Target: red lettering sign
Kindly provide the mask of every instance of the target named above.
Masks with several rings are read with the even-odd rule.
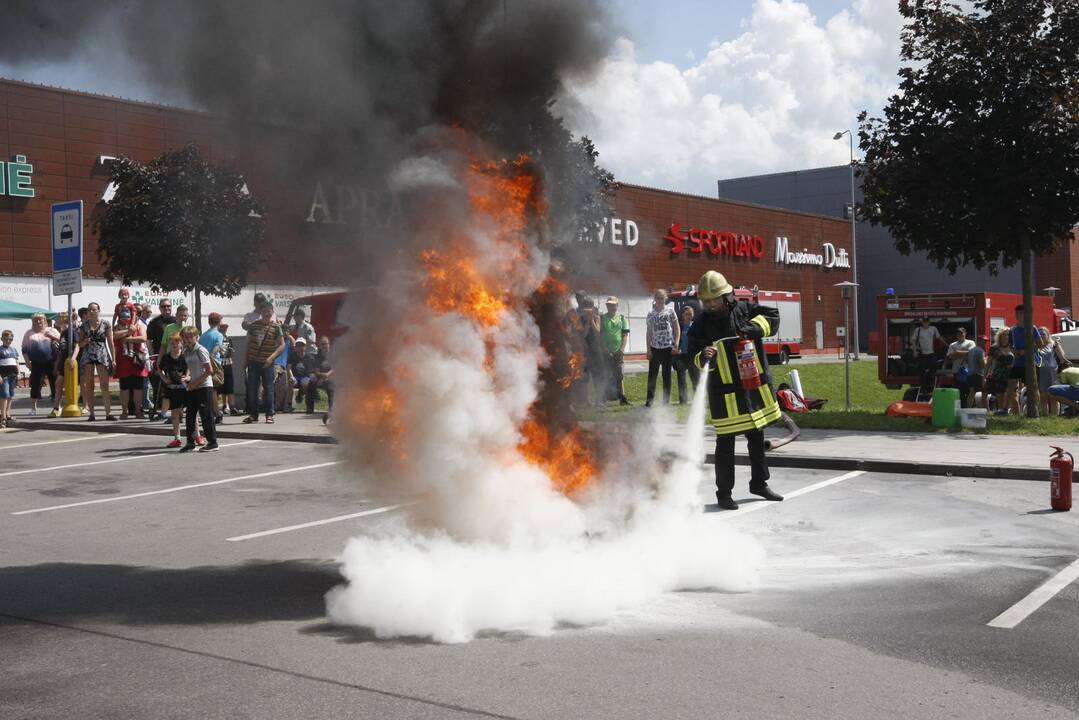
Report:
[[[762,258],[764,253],[764,239],[758,235],[735,234],[729,231],[718,231],[693,227],[684,232],[680,223],[672,223],[663,239],[671,242],[670,252],[676,255],[684,250],[696,254],[702,254],[706,249],[710,255],[723,255],[733,257],[747,257]]]

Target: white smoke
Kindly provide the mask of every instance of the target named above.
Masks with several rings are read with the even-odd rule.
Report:
[[[499,463],[496,453],[482,451],[482,444],[505,429],[512,433],[512,418],[528,405],[527,398],[488,392],[465,363],[443,362],[425,372],[425,384],[455,389],[444,397],[454,407],[445,411],[435,407],[422,428],[432,463],[445,453],[431,478],[431,502],[425,503],[449,528],[418,532],[399,525],[379,536],[362,536],[350,540],[341,558],[342,572],[348,583],[329,592],[326,603],[331,622],[371,628],[377,637],[417,636],[448,643],[468,641],[484,630],[546,635],[562,624],[579,625],[603,622],[623,609],[641,605],[666,592],[695,589],[746,591],[754,588],[765,553],[756,542],[701,513],[699,491],[706,386],[702,377],[681,447],[664,448],[651,428],[642,429],[636,457],[619,465],[629,468],[665,450],[676,454],[672,466],[655,487],[630,476],[605,478],[577,504],[550,490],[550,481],[531,465]]]

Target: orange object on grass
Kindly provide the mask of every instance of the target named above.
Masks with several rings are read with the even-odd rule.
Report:
[[[886,415],[894,417],[913,417],[932,418],[932,404],[927,402],[898,401],[889,405],[886,411]]]

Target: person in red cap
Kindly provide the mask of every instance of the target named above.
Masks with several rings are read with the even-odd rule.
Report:
[[[225,342],[224,336],[219,329],[223,316],[215,311],[208,314],[209,327],[199,338],[198,343],[207,350],[213,362],[218,366],[222,365],[222,353]],[[223,414],[220,408],[217,395],[221,386],[215,383],[211,396],[212,401],[210,405],[214,414],[215,424],[220,424],[223,419]]]

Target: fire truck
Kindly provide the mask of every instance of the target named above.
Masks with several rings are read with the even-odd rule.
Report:
[[[350,293],[342,291],[321,293],[295,298],[290,305],[284,320],[286,327],[292,326],[295,311],[300,308],[304,309],[308,320],[315,327],[318,336],[328,336],[332,341],[347,331],[348,327],[341,320],[340,311]]]
[[[735,290],[735,298],[776,308],[780,312],[779,333],[762,341],[770,364],[785,364],[793,357],[800,357],[802,336],[801,299],[799,292],[777,291],[765,291],[740,287]],[[680,319],[683,307],[687,305],[694,307],[695,317],[699,317],[702,311],[695,284],[682,291],[672,291],[668,293],[669,300],[673,303]]]
[[[870,339],[871,351],[878,355],[878,377],[889,389],[899,389],[904,385],[917,386],[920,381],[917,362],[912,346],[914,331],[924,316],[940,333],[942,340],[935,349],[940,360],[944,359],[948,344],[955,340],[958,328],[965,328],[969,339],[979,343],[987,352],[998,330],[1016,325],[1015,307],[1023,303],[1021,294],[985,292],[977,293],[888,294],[877,296],[879,329]],[[1076,327],[1067,310],[1055,307],[1053,297],[1036,295],[1033,299],[1033,325],[1047,327],[1052,334],[1067,331]],[[986,341],[978,339],[984,334]]]

